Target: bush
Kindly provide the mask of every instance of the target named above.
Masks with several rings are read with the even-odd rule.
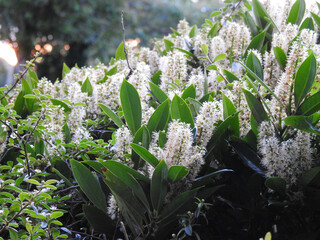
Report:
[[[26,71],[17,76],[13,89],[1,88],[1,175],[0,179],[1,197],[0,234],[15,239],[55,239],[66,238],[85,239],[90,236],[100,239],[118,236],[130,239],[174,239],[214,239],[256,239],[260,237],[282,239],[297,236],[301,238],[317,238],[319,225],[319,139],[319,63],[320,46],[317,40],[319,20],[318,9],[305,10],[305,1],[298,0],[291,6],[285,5],[283,9],[271,8],[254,0],[250,4],[246,1],[233,1],[219,12],[214,12],[200,28],[192,27],[185,21],[180,21],[173,33],[155,42],[155,49],[130,49],[121,43],[109,65],[69,69],[65,64],[62,80],[52,83],[45,78],[38,79],[32,67],[37,60],[38,55],[25,66]]]

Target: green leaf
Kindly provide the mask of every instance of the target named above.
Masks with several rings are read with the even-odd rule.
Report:
[[[112,160],[109,160],[101,162],[101,164],[116,176],[123,181],[122,176],[130,175],[139,180],[143,180],[144,181],[149,182],[149,178],[134,170],[119,162]]]
[[[194,202],[194,199],[197,193],[200,188],[197,188],[184,192],[175,198],[164,207],[162,211],[159,219],[161,219],[161,225],[164,227],[171,224],[171,222],[177,219],[177,214],[184,212],[188,209],[185,209],[191,206],[189,205]]]
[[[300,183],[305,186],[310,186],[314,185],[315,186],[319,186],[320,171],[320,167],[318,166],[319,167],[315,167],[303,173],[303,174],[299,180]]]
[[[319,28],[320,26],[320,17],[314,13],[312,11],[311,14],[314,20],[318,26]]]
[[[104,180],[106,184],[110,189],[116,200],[117,204],[120,208],[121,214],[133,233],[139,232],[142,230],[143,226],[142,222],[145,221],[146,223],[145,214],[147,210],[140,202],[137,198],[133,191],[114,174],[108,170],[104,171],[104,176],[105,176]]]
[[[283,193],[286,191],[286,181],[284,179],[277,177],[271,177],[267,179],[266,179],[265,183],[266,187],[267,187],[273,190],[278,192]]]
[[[309,17],[305,18],[305,19],[300,26],[299,31],[301,31],[303,29],[309,29],[313,31],[314,31],[314,25],[313,21],[311,17]]]
[[[98,105],[106,114],[119,128],[123,126],[124,124],[118,115],[115,114],[111,109],[106,106],[102,104],[98,104]]]
[[[208,50],[209,52],[208,48],[206,44],[202,44],[201,47],[203,54],[208,55]]]
[[[12,240],[20,240],[19,236],[15,229],[11,228],[9,228],[9,232],[10,238]]]
[[[283,70],[285,69],[287,61],[287,57],[284,51],[284,50],[279,47],[274,47],[273,49],[275,56],[275,57],[281,68]]]
[[[259,156],[255,150],[251,149],[247,143],[242,140],[237,138],[233,138],[232,141],[229,142],[232,147],[242,160],[244,164],[260,175],[264,176],[264,169],[262,165],[261,164],[261,160]]]
[[[25,105],[29,113],[31,113],[35,111],[35,108],[38,104],[36,99],[30,99],[26,98],[24,99]],[[32,88],[24,78],[22,78],[21,81],[22,86],[23,96],[30,94],[33,94]]]
[[[266,32],[264,31],[262,32],[253,38],[249,45],[248,46],[246,50],[245,56],[246,56],[250,49],[255,49],[259,51],[262,49],[266,34]]]
[[[138,93],[134,86],[130,84],[127,80],[124,79],[122,85],[121,84],[120,94],[121,106],[123,111],[124,117],[129,128],[133,135],[134,135],[141,125],[142,114],[140,98]]]
[[[37,97],[33,94],[26,94],[25,96],[24,94],[24,98],[29,99],[36,99]]]
[[[133,191],[137,197],[143,204],[147,209],[150,209],[148,201],[144,192],[141,186],[138,182],[137,180],[144,180],[149,183],[149,179],[141,174],[126,166],[116,161],[109,160],[104,162],[103,161],[103,165],[113,174]]]
[[[180,180],[184,178],[189,172],[186,168],[185,166],[171,166],[169,169],[168,174],[168,178],[171,182],[175,182]]]
[[[167,39],[164,39],[165,47],[166,51],[169,52],[173,50],[174,44],[174,43]]]
[[[64,62],[63,67],[62,74],[62,78],[64,78],[66,74],[70,72],[70,69]]]
[[[222,72],[224,76],[225,76],[229,83],[232,83],[234,81],[239,81],[239,78],[229,71],[225,69],[223,69]]]
[[[182,99],[184,99],[184,100],[188,98],[188,97],[192,98],[196,98],[196,89],[192,83],[188,88],[186,88],[182,94]]]
[[[194,182],[193,186],[202,186],[212,182],[212,178],[218,176],[223,173],[229,172],[234,172],[234,170],[230,169],[224,169],[216,171],[215,171],[203,176],[197,178],[192,181]]]
[[[313,95],[305,99],[298,109],[298,113],[300,113],[307,116],[312,114],[315,113],[320,110],[320,92],[318,92]]]
[[[232,114],[236,113],[236,109],[230,99],[223,94],[223,115],[224,119],[229,118],[227,117],[234,115]],[[234,135],[238,137],[240,136],[240,132],[239,119],[238,115],[236,115],[230,124],[230,130],[233,131]]]
[[[221,12],[220,11],[216,11],[214,12],[209,16],[212,18],[221,14]]]
[[[117,61],[118,60],[126,60],[126,58],[124,48],[123,42],[121,42],[118,47],[116,53],[115,57]]]
[[[147,149],[151,140],[150,133],[148,129],[145,125],[142,125],[138,130],[135,135],[133,141],[133,143],[140,144],[145,148]],[[140,167],[141,167],[141,163],[140,158],[138,154],[134,152],[132,152],[132,156],[131,158],[132,160],[135,164],[134,168],[136,169]]]
[[[306,116],[290,116],[284,119],[285,124],[301,130],[319,135],[320,135],[320,130],[315,127],[314,124],[318,122],[319,118],[319,115],[317,114],[312,114],[314,115]]]
[[[259,124],[263,121],[267,120],[268,118],[268,116],[261,102],[250,92],[244,89],[242,89],[245,95],[247,102],[252,113],[255,119]]]
[[[81,88],[81,92],[85,92],[88,93],[88,96],[91,96],[93,91],[93,90],[92,86],[88,77],[86,79],[82,84]]]
[[[213,62],[220,61],[226,58],[226,54],[221,54],[217,55],[214,59]]]
[[[161,78],[162,72],[163,71],[159,70],[152,76],[151,80],[154,84],[159,85],[161,82]]]
[[[260,61],[257,57],[253,52],[250,52],[250,53],[247,58],[246,65],[249,69],[253,72],[261,79],[263,79],[263,69]],[[253,80],[255,79],[253,75],[248,72],[248,76]]]
[[[152,82],[149,82],[150,89],[153,97],[158,101],[161,103],[163,103],[167,98],[168,100],[168,97],[157,85]]]
[[[218,69],[216,65],[213,64],[208,66],[207,65],[206,70],[211,70],[216,71]]]
[[[56,106],[60,106],[63,107],[65,112],[71,112],[71,109],[69,105],[65,102],[61,100],[55,99],[50,99],[51,103]]]
[[[67,124],[66,122],[62,128],[64,135],[65,144],[66,143],[70,143],[72,138],[71,137],[70,129],[69,128]]]
[[[141,158],[154,167],[156,167],[157,166],[159,162],[157,158],[146,149],[138,144],[132,143],[130,144],[132,148]]]
[[[164,131],[160,131],[159,134],[158,141],[160,148],[164,148],[167,141],[167,137],[165,132]]]
[[[172,100],[171,107],[171,113],[172,119],[178,119],[182,122],[189,123],[191,128],[195,127],[194,126],[194,122],[193,117],[189,108],[183,99],[181,98],[177,95],[176,94]]]
[[[63,212],[56,211],[56,212],[51,213],[50,215],[50,219],[55,219],[60,217],[63,216]]]
[[[26,182],[39,186],[41,185],[37,180],[33,179],[27,179]]]
[[[169,114],[169,99],[167,99],[161,104],[160,104],[151,116],[147,124],[147,126],[150,132],[151,133],[155,131],[160,131],[166,129],[166,127],[167,127],[170,115]]]
[[[73,159],[70,161],[72,170],[75,178],[79,185],[81,189],[91,202],[97,207],[103,211],[107,210],[107,205],[105,200],[105,196],[97,180],[94,176],[89,169],[79,162]]]
[[[192,38],[196,35],[197,27],[195,24],[191,29],[189,35],[190,38]]]
[[[158,212],[161,209],[165,199],[167,193],[168,177],[168,168],[164,160],[163,160],[159,162],[159,163],[156,167],[153,173],[151,181],[150,189],[150,193],[152,205],[154,209]]]
[[[212,38],[218,35],[218,31],[220,27],[221,26],[219,21],[217,21],[212,27],[208,33],[207,37],[210,38]]]
[[[296,1],[293,5],[291,9],[286,23],[288,24],[289,23],[293,24],[300,25],[300,23],[303,18],[305,11],[306,6],[305,5],[305,1],[303,0],[296,0]]]
[[[297,109],[299,105],[309,92],[312,86],[315,79],[317,67],[317,63],[314,54],[311,54],[301,65],[298,70],[295,77],[294,88],[294,93],[295,105]]]
[[[244,20],[247,25],[248,27],[249,25],[250,31],[253,37],[258,35],[259,32],[255,22],[253,18],[249,12],[247,11],[245,12],[245,16]]]
[[[267,23],[266,18],[271,19],[271,18],[267,13],[267,12],[261,3],[257,0],[252,0],[252,4],[253,10],[256,20],[257,24],[263,29],[266,27]]]
[[[111,219],[109,218],[105,212],[93,206],[87,205],[83,205],[83,211],[87,219],[92,227],[95,231],[96,232],[107,234],[107,235],[114,231],[113,223]]]

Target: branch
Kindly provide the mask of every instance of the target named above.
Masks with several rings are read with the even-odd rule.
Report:
[[[128,74],[125,78],[127,81],[132,74],[133,72],[133,69],[130,64],[128,59],[128,55],[126,50],[125,39],[125,35],[124,18],[124,12],[122,9],[121,15],[121,19],[122,31],[123,35],[122,33],[123,46],[126,59],[129,70],[130,70]]]
[[[225,20],[223,24],[222,23],[218,30],[217,32],[219,32],[223,26],[225,22],[229,19],[240,4],[242,1],[243,0],[239,0],[238,3],[233,7],[235,8],[231,8],[231,11],[228,16],[225,17]]]
[[[0,98],[0,102],[8,95],[10,91],[12,91],[24,76],[37,59],[38,57],[39,59],[40,54],[41,53],[37,52],[34,57],[30,62],[25,68],[25,70],[19,75],[14,83],[10,89],[8,89],[6,93]]]

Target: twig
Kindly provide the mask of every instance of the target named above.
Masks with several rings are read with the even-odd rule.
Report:
[[[128,74],[125,78],[127,81],[132,74],[133,72],[133,70],[130,64],[128,59],[128,55],[126,50],[125,39],[125,35],[124,18],[124,12],[122,9],[121,16],[121,20],[122,30],[123,46],[126,59],[129,70],[130,70]]]
[[[126,240],[129,240],[129,238],[125,227],[123,222],[121,220],[120,223],[121,226]]]
[[[243,0],[238,1],[238,2],[233,9],[232,7],[231,10],[231,11],[228,16],[226,16],[223,24],[222,23],[218,30],[217,32],[219,32],[223,26],[223,25],[227,20],[229,18],[230,18],[235,10],[239,6],[242,1]]]
[[[20,215],[23,210],[32,203],[33,199],[33,197],[31,197],[29,201],[23,206],[21,208],[10,220],[6,221],[6,222],[0,230],[0,234],[2,233],[13,220]]]
[[[19,76],[14,83],[10,89],[8,89],[6,93],[0,98],[0,103],[9,93],[9,92],[13,90],[20,81],[30,68],[40,55],[39,51],[30,62],[25,68],[25,69]]]

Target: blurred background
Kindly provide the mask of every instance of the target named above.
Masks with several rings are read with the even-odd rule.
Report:
[[[179,20],[184,18],[192,25],[201,25],[205,18],[209,18],[210,14],[222,6],[222,0],[97,0],[70,0],[66,1],[56,0],[0,0],[0,87],[13,80],[13,73],[18,71],[18,64],[30,59],[36,51],[43,50],[43,61],[36,66],[39,77],[45,76],[52,81],[61,77],[62,68],[64,61],[70,68],[76,64],[80,67],[86,65],[93,65],[99,62],[108,63],[110,59],[115,53],[117,47],[122,40],[121,15],[121,10],[125,10],[125,17],[126,39],[136,45],[143,46],[150,46],[154,38],[162,37],[171,32],[170,27],[175,28]]]

